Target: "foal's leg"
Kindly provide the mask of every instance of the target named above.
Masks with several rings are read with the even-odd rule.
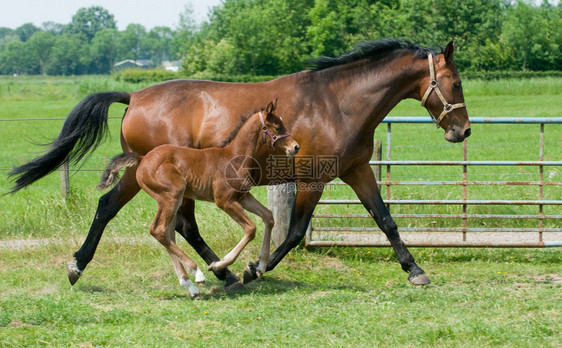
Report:
[[[422,269],[418,266],[399,235],[398,229],[381,197],[374,175],[370,166],[366,164],[357,168],[351,173],[340,178],[351,186],[364,206],[374,219],[380,229],[384,232],[391,244],[404,271],[409,273],[408,279],[412,284],[421,285],[429,284],[430,280]]]
[[[259,261],[256,268],[257,274],[260,278],[266,271],[267,264],[270,254],[270,250],[271,232],[274,225],[274,218],[272,212],[264,206],[252,195],[249,192],[240,202],[244,209],[261,217],[264,223],[265,227],[263,239],[259,255]]]
[[[206,243],[200,234],[198,226],[195,217],[194,211],[195,207],[195,203],[193,199],[184,198],[182,204],[178,210],[177,216],[176,229],[187,241],[203,259],[208,265],[214,262],[220,261],[220,259]],[[225,280],[225,290],[230,291],[237,290],[243,287],[239,278],[226,268],[220,270],[214,271],[215,276],[221,280]]]
[[[117,185],[99,199],[98,207],[86,239],[80,249],[74,255],[74,261],[67,264],[67,274],[70,282],[73,286],[79,278],[86,267],[93,257],[104,230],[109,221],[114,218],[118,211],[136,195],[140,190],[135,177],[136,167],[127,167],[123,176]]]
[[[300,182],[298,186],[300,188],[297,192],[295,200],[295,205],[292,211],[290,225],[288,234],[285,240],[270,256],[267,265],[266,271],[272,270],[291,250],[297,246],[304,237],[312,216],[314,209],[322,194],[322,190],[318,190],[315,186],[319,185],[312,186],[305,182]],[[244,283],[247,283],[257,278],[258,276],[255,263],[250,262],[247,266],[244,272]]]
[[[179,279],[180,285],[188,290],[193,298],[200,294],[198,289],[194,285],[185,271],[186,268],[193,275],[197,278],[197,275],[200,271],[195,262],[184,253],[172,240],[170,236],[174,233],[175,218],[181,197],[181,193],[174,194],[169,192],[161,193],[156,193],[146,190],[157,200],[158,210],[154,220],[149,230],[152,236],[160,242],[166,249],[170,257]]]
[[[181,263],[181,259],[174,254],[169,254],[170,258],[175,270],[177,275],[180,280],[180,284],[182,278],[187,278],[187,275]],[[195,282],[200,284],[205,282],[205,277],[201,270],[197,267],[195,274],[191,274],[195,277]],[[169,232],[169,237],[172,242],[177,245],[176,243],[175,234],[174,230],[170,229]]]
[[[246,245],[255,238],[256,226],[250,219],[239,202],[233,201],[231,202],[226,199],[223,201],[216,201],[217,205],[231,217],[240,225],[244,228],[244,236],[236,246],[220,261],[214,262],[209,265],[209,270],[216,271],[224,268],[232,264]]]

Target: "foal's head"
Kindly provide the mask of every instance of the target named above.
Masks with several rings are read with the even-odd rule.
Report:
[[[281,118],[274,113],[277,104],[277,100],[271,102],[264,108],[262,108],[258,114],[262,125],[262,136],[263,142],[276,152],[281,152],[288,156],[293,156],[297,154],[300,148],[299,144],[289,135],[285,127]]]
[[[420,90],[420,94],[422,101],[422,105],[426,107],[436,122],[437,126],[445,130],[444,138],[450,142],[461,142],[471,134],[469,119],[463,94],[461,81],[455,65],[452,60],[454,49],[454,43],[450,41],[443,53],[432,57],[432,53],[428,53],[428,59],[430,75],[421,82]]]

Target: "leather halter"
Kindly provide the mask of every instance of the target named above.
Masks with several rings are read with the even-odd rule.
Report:
[[[428,59],[430,75],[430,80],[429,85],[421,101],[421,105],[427,109],[437,128],[438,128],[441,121],[447,114],[456,109],[466,107],[466,103],[451,104],[447,102],[439,88],[438,83],[435,76],[435,67],[433,61],[433,57],[431,53],[428,53]],[[436,119],[429,109],[425,104],[429,96],[434,89],[444,106],[443,110],[437,119]]]
[[[274,145],[277,140],[290,136],[291,135],[287,133],[278,135],[273,134],[265,124],[264,121],[262,112],[260,110],[259,115],[262,126],[262,135],[263,142],[266,142],[266,133],[271,139],[271,148],[274,148]]]

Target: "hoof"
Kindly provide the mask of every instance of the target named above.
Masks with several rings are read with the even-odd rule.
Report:
[[[205,284],[206,278],[199,268],[198,266],[195,272],[194,271],[195,280],[196,284],[199,284],[204,285]]]
[[[67,275],[71,285],[73,285],[77,282],[81,275],[82,271],[79,270],[74,262],[69,262],[67,265]]]
[[[256,269],[256,264],[249,262],[244,272],[243,279],[243,283],[246,284],[258,278],[259,277],[258,273]]]
[[[186,289],[190,294],[190,295],[192,298],[196,298],[200,296],[200,291],[195,286],[189,278],[181,278],[180,281],[180,285]]]
[[[417,285],[427,285],[431,283],[430,279],[429,279],[425,273],[422,273],[408,277],[408,279],[412,284]]]
[[[239,281],[226,286],[225,285],[225,290],[227,293],[231,293],[245,290],[245,286]]]
[[[216,272],[221,270],[225,268],[226,267],[225,265],[221,265],[221,262],[219,261],[214,261],[216,262],[212,262],[208,267],[208,271]]]

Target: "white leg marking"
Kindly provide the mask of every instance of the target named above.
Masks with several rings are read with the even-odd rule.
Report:
[[[189,272],[195,277],[195,282],[197,283],[201,283],[205,282],[206,279],[204,274],[203,273],[200,269],[198,266],[197,269],[194,271]]]
[[[182,278],[181,280],[180,278],[180,285],[189,291],[191,296],[194,297],[198,296],[200,293],[198,289],[195,286],[190,279],[186,278]]]

